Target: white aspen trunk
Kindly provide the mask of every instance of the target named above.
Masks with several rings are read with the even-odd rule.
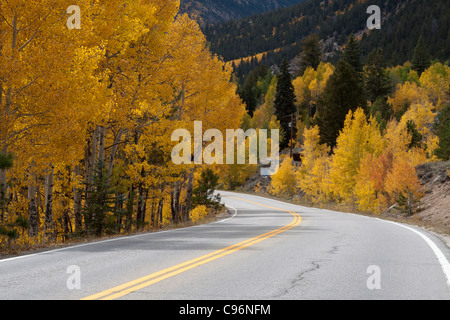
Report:
[[[106,128],[103,126],[99,126],[98,129],[98,160],[99,162],[103,162],[105,159],[105,142]]]

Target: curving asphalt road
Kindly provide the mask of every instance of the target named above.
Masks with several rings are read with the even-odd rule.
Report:
[[[356,215],[302,207],[260,197],[226,192],[221,192],[223,202],[230,208],[231,216],[227,219],[216,223],[183,229],[109,240],[8,259],[0,260],[0,299],[41,300],[117,299],[148,300],[330,300],[354,299],[361,300],[386,299],[390,300],[425,299],[450,299],[450,249],[438,238],[418,228]]]

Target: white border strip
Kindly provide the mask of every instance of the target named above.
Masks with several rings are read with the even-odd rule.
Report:
[[[221,220],[214,223],[222,223],[224,222],[232,219],[235,218],[238,213],[237,209],[228,205],[226,205],[224,206],[231,209],[235,212],[233,216],[230,217],[223,220]]]
[[[394,222],[386,220],[378,219],[380,221],[396,225],[402,227],[411,231],[415,233],[421,237],[431,248],[438,259],[447,280],[447,284],[450,290],[450,264],[449,262],[443,253],[438,247],[435,243],[422,233],[414,229],[399,223]]]

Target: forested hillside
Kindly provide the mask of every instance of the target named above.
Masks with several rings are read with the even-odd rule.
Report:
[[[282,197],[298,198],[315,205],[334,203],[353,207],[365,212],[380,214],[390,208],[397,208],[402,215],[411,216],[419,210],[419,202],[426,193],[416,173],[416,168],[425,163],[450,160],[450,69],[449,64],[431,60],[432,54],[424,44],[424,39],[420,38],[411,53],[411,62],[388,68],[383,49],[374,48],[368,57],[367,62],[363,63],[359,42],[351,35],[347,41],[341,58],[334,64],[319,59],[313,54],[319,45],[318,37],[308,38],[301,56],[302,66],[299,75],[292,77],[284,59],[279,72],[275,74],[263,66],[252,71],[246,80],[242,92],[249,113],[244,120],[244,128],[279,128],[283,134],[282,145],[294,147],[299,156],[295,162],[286,152],[279,171],[272,177],[253,184],[251,191],[268,193]],[[442,176],[443,181],[447,181],[450,171]],[[448,219],[445,224],[448,233]]]
[[[236,61],[238,75],[242,80],[261,60],[267,67],[275,64],[280,65],[282,58],[291,60],[300,54],[302,39],[311,34],[317,34],[322,43],[322,49],[328,61],[336,62],[348,36],[352,33],[360,40],[363,60],[367,59],[368,54],[375,48],[383,49],[387,64],[393,66],[411,60],[413,51],[421,34],[434,59],[445,61],[450,58],[450,7],[447,0],[428,1],[424,0],[378,0],[370,1],[344,0],[311,0],[286,8],[239,20],[233,20],[217,25],[211,25],[205,28],[205,33],[213,51],[223,57],[225,61]],[[382,30],[367,30],[366,23],[369,16],[366,12],[368,5],[378,5],[382,11]],[[250,59],[257,54],[261,54],[258,59]],[[249,58],[241,62],[240,58]]]
[[[211,0],[182,0],[180,10],[181,13],[187,13],[194,17],[201,25],[218,23],[232,19],[237,19],[252,15],[286,7],[306,0],[223,0],[219,1]]]

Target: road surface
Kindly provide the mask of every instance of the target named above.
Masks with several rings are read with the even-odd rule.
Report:
[[[170,231],[153,233],[80,245],[31,255],[0,260],[0,299],[43,300],[115,299],[150,300],[285,300],[397,299],[450,299],[450,250],[440,239],[418,228],[356,215],[302,207],[260,197],[226,192],[221,192],[223,201],[230,209],[231,217],[217,223]]]

